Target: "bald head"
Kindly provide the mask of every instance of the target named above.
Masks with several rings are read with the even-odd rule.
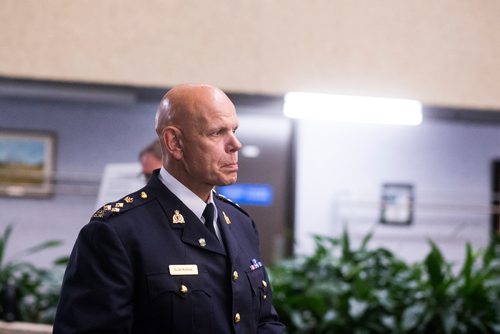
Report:
[[[163,96],[156,113],[156,131],[161,140],[162,133],[165,128],[170,125],[176,125],[181,126],[194,121],[209,108],[215,106],[219,103],[232,103],[224,92],[218,88],[207,84],[184,84],[176,86],[171,89]]]

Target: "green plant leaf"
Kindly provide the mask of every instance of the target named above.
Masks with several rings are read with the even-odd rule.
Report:
[[[461,275],[465,280],[465,285],[469,284],[475,260],[472,249],[470,243],[466,243],[466,255],[463,266],[461,271]]]
[[[12,232],[13,226],[11,225],[7,225],[3,233],[0,238],[0,268],[2,268],[4,264],[5,252],[8,242],[9,239]]]
[[[350,240],[349,235],[346,228],[343,232],[342,235],[341,243],[342,251],[342,255],[344,259],[348,262],[351,260],[352,256],[351,250],[350,247]]]
[[[371,233],[366,234],[364,238],[363,238],[360,246],[360,250],[366,250],[366,248],[369,242],[372,238],[373,236],[373,232],[369,232]]]
[[[431,250],[425,259],[425,263],[429,277],[429,282],[433,288],[433,292],[436,293],[443,292],[442,290],[446,284],[445,277],[446,279],[445,273],[447,265],[438,247],[430,240]]]
[[[59,266],[67,266],[69,262],[70,257],[68,256],[62,256],[64,257],[60,257],[54,260],[54,265]]]

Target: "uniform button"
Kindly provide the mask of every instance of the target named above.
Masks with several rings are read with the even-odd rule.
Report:
[[[262,286],[264,289],[267,288],[267,282],[264,280],[262,280]]]
[[[236,313],[234,317],[234,321],[235,323],[239,323],[241,321],[241,317],[239,313]]]
[[[239,275],[237,271],[234,271],[233,274],[233,281],[237,281],[239,277]]]
[[[263,295],[263,299],[266,300],[267,299],[267,295]]]
[[[188,290],[187,286],[183,285],[181,285],[179,290],[181,294],[185,294],[189,291]]]

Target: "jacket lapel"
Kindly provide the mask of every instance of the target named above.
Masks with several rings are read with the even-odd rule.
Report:
[[[190,210],[189,214],[182,232],[182,241],[188,244],[213,252],[218,253],[222,255],[227,255],[222,244],[202,223]]]
[[[240,248],[236,238],[232,230],[232,226],[231,217],[228,217],[226,213],[221,208],[220,202],[217,202],[218,218],[218,222],[221,232],[223,238],[225,243],[226,249],[232,264],[236,263],[239,253]]]
[[[166,187],[156,178],[156,182],[150,181],[149,184],[154,187],[158,194],[158,199],[167,217],[169,227],[175,230],[180,230],[181,234],[181,239],[184,243],[209,251],[223,255],[226,255],[224,247],[215,236],[210,233],[210,232],[190,209]]]

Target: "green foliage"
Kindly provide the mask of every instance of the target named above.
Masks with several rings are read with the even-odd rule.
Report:
[[[357,250],[351,248],[348,234],[345,230],[341,238],[315,236],[316,250],[311,256],[299,257],[279,263],[270,270],[274,294],[274,304],[282,320],[288,326],[288,333],[360,333],[500,333],[500,242],[496,239],[483,253],[474,253],[469,244],[466,248],[466,258],[460,272],[454,273],[451,264],[445,260],[437,246],[431,242],[431,250],[422,263],[406,264],[385,248],[370,249],[366,247],[372,235],[367,235]]]
[[[52,323],[57,305],[64,267],[67,262],[67,257],[57,259],[54,263],[54,267],[50,269],[39,268],[28,262],[19,260],[24,256],[42,251],[51,248],[59,246],[62,242],[55,240],[47,241],[26,250],[14,257],[11,261],[6,261],[5,257],[5,253],[13,228],[9,224],[0,236],[0,319],[13,320],[42,323]]]

